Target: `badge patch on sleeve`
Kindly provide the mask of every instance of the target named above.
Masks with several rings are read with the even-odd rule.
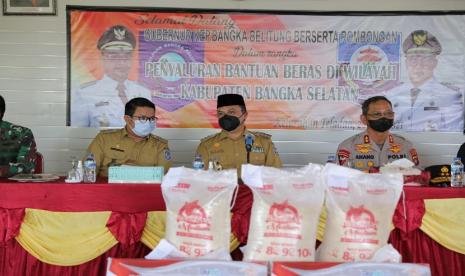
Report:
[[[414,150],[413,147],[410,151],[411,156],[412,160],[416,166],[419,165],[419,159],[415,148]]]
[[[340,149],[337,154],[338,156],[339,161],[339,165],[343,166],[347,160],[348,160],[350,156],[350,152],[349,151],[344,149]]]
[[[164,157],[166,161],[170,161],[172,158],[171,153],[169,149],[165,149],[164,152]]]

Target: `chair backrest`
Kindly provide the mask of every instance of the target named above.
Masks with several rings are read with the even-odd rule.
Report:
[[[36,152],[35,165],[34,173],[43,173],[44,169],[44,160],[43,156],[40,152]]]

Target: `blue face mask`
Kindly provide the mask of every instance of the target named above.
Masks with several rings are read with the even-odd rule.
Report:
[[[150,122],[148,119],[146,122],[142,122],[139,120],[134,120],[135,125],[133,129],[132,130],[136,135],[140,137],[144,137],[148,136],[151,132],[155,130],[156,127],[155,122]]]

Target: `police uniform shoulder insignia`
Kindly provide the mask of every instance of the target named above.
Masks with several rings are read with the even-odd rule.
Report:
[[[95,81],[91,81],[80,85],[80,89],[83,89],[96,84],[97,82],[97,80],[93,80]]]
[[[269,139],[271,139],[272,135],[266,133],[253,131],[252,133],[257,136],[262,137]]]

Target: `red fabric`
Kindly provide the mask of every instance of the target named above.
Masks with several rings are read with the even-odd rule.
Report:
[[[422,222],[422,219],[425,213],[425,206],[423,200],[411,200],[405,201],[405,208],[406,214],[404,214],[404,202],[402,198],[401,198],[395,210],[393,217],[393,223],[396,228],[400,229],[403,233],[407,233],[412,231],[420,227]]]
[[[109,229],[109,230],[118,241],[119,242],[126,245],[127,244],[132,245],[139,241],[140,241],[147,217],[147,212],[139,213],[135,213],[131,214],[123,213],[112,212],[112,213],[106,225]]]
[[[5,276],[30,275],[50,275],[71,276],[106,275],[107,259],[109,257],[126,258],[141,258],[147,255],[151,250],[146,246],[139,242],[129,246],[118,244],[100,256],[86,263],[76,266],[60,266],[47,264],[40,261],[31,255],[18,244],[14,238],[8,242],[6,246],[0,246],[0,275]]]
[[[233,214],[231,220],[231,228],[232,232],[241,244],[245,244],[247,241],[251,211],[253,200],[253,195],[251,190],[247,185],[240,184],[235,203],[232,210]]]
[[[404,187],[405,197],[406,195],[406,200],[416,200],[433,199],[456,198],[465,198],[465,188],[459,188],[429,187]]]
[[[0,209],[0,246],[2,246],[11,239],[15,238],[19,233],[20,227],[24,217],[25,213],[24,209]]]
[[[18,183],[9,181],[1,180],[0,187],[0,208],[12,209],[23,208],[31,208],[55,211],[106,211],[110,210],[116,212],[133,213],[162,210],[165,210],[165,206],[161,191],[161,184],[65,184],[61,178],[60,181],[49,183]],[[107,179],[102,179],[100,183],[105,183]]]
[[[405,239],[403,234],[399,229],[395,229],[391,232],[390,239],[391,244],[401,253],[403,262],[424,263],[428,263],[431,269],[432,275],[444,276],[457,275],[465,275],[465,255],[452,251],[439,244],[419,229],[417,229],[409,233],[409,238]]]

